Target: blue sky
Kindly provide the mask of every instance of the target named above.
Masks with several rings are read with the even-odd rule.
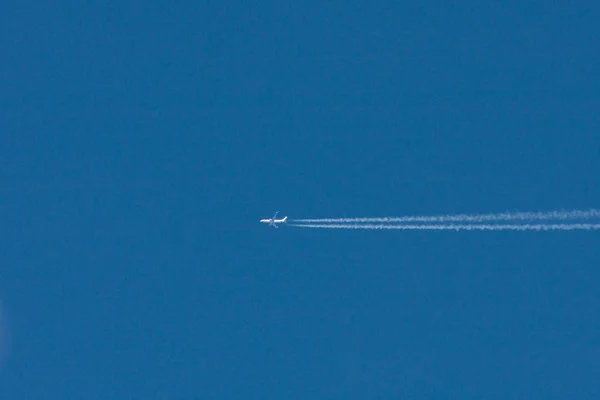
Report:
[[[0,398],[280,399],[597,398],[600,394],[600,315],[598,234],[594,232],[385,232],[270,229],[257,223],[277,210],[291,218],[407,215],[598,208],[600,157],[600,52],[599,7],[592,3],[508,2],[270,2],[122,2],[26,1],[4,6],[1,16],[1,183],[0,299],[9,340],[0,375]]]

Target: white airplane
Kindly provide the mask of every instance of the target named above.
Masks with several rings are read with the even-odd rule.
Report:
[[[273,217],[274,218],[266,219],[261,219],[260,222],[262,223],[266,223],[275,228],[277,228],[279,227],[275,224],[283,223],[287,223],[287,216],[282,219],[276,219],[278,213],[277,211]]]

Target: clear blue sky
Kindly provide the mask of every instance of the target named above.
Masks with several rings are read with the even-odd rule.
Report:
[[[276,211],[296,217],[374,216],[595,208],[599,206],[600,136],[600,7],[593,2],[450,2],[440,1],[249,2],[187,1],[166,4],[144,1],[90,2],[62,1],[7,2],[0,14],[0,136],[1,193],[0,302],[10,325],[9,353],[0,372],[1,399],[467,399],[600,398],[600,250],[598,232],[386,232],[271,229],[257,222]]]

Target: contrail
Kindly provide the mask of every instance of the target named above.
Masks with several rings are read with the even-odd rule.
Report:
[[[444,223],[447,222],[468,222],[472,223],[487,222],[516,221],[541,221],[564,220],[582,220],[594,218],[600,218],[600,210],[592,209],[588,210],[559,211],[543,212],[510,212],[487,214],[464,214],[429,216],[418,216],[358,218],[333,218],[311,219],[295,219],[290,222],[305,223],[395,223],[418,222]]]
[[[552,231],[561,230],[559,231],[582,230],[600,230],[600,223],[596,224],[575,223],[571,224],[436,224],[430,225],[426,224],[410,225],[358,224],[288,224],[288,226],[304,228],[325,229],[373,230],[453,230],[458,231],[462,230],[471,231],[477,230],[494,231]]]

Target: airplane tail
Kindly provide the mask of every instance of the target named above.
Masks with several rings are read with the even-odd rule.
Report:
[[[287,219],[288,217],[287,216],[283,218],[283,222],[286,223],[287,223]]]

